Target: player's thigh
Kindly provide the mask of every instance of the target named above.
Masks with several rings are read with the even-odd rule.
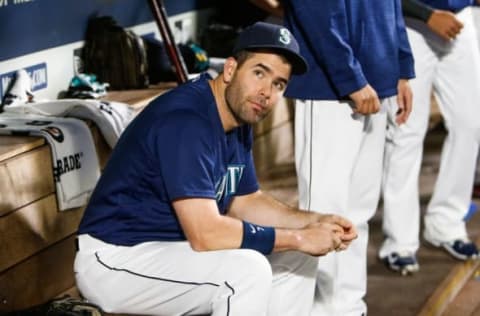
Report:
[[[311,169],[308,173],[310,177],[311,205],[312,210],[337,213],[341,210],[345,210],[349,192],[351,175],[357,159],[363,136],[366,122],[366,116],[353,113],[351,102],[326,101],[315,101],[312,107],[312,126],[311,153]]]
[[[439,100],[439,105],[446,121],[460,127],[477,129],[480,113],[480,107],[478,103],[480,99],[480,91],[478,84],[480,81],[480,51],[476,39],[476,35],[473,24],[470,18],[465,24],[464,28],[456,40],[453,46],[451,53],[444,57],[438,68],[438,74],[435,81],[436,94]]]
[[[116,312],[158,312],[175,314],[191,310],[198,310],[202,311],[210,308],[211,302],[222,291],[230,291],[228,284],[262,283],[270,285],[271,281],[271,268],[264,256],[254,251],[248,250],[227,250],[203,252],[197,252],[192,250],[187,242],[148,242],[132,247],[125,247],[113,246],[100,249],[92,253],[80,251],[76,259],[77,284],[84,295],[90,300],[98,304],[107,311]],[[158,310],[151,310],[153,305],[158,305]],[[145,307],[142,302],[150,302]]]

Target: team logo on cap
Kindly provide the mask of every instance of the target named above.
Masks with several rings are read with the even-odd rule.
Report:
[[[284,28],[281,28],[280,31],[279,41],[285,45],[289,45],[291,41],[291,34],[288,29]]]

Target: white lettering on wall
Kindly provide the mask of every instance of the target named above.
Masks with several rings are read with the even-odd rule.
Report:
[[[32,90],[36,90],[36,88],[42,86],[46,84],[47,80],[46,68],[39,68],[41,69],[36,69],[34,70],[29,74],[32,81]]]
[[[32,2],[35,0],[14,0],[13,4],[14,3],[15,4],[19,4],[28,2]]]
[[[12,79],[12,77],[3,76],[5,77],[1,77],[1,89],[0,91],[6,91],[10,82]],[[2,96],[3,98],[3,95]]]
[[[33,2],[36,0],[13,0],[13,4],[12,2],[11,4],[15,5],[27,3]],[[9,0],[0,0],[0,8],[3,7],[5,7],[9,5]]]
[[[30,88],[32,92],[44,89],[48,87],[48,79],[47,64],[45,62],[30,66],[24,68],[30,78]],[[6,92],[10,82],[16,75],[17,69],[8,73],[0,74],[0,97],[1,99]]]

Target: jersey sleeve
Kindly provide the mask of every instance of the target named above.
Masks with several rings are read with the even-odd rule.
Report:
[[[302,21],[299,25],[303,34],[308,34],[306,38],[316,60],[321,61],[327,61],[323,65],[337,91],[343,96],[347,95],[365,86],[367,82],[360,63],[354,55],[353,51],[348,41],[348,23],[346,13],[345,0],[311,0],[300,1],[296,0],[290,0],[288,2],[297,20]]]
[[[401,0],[396,0],[396,22],[397,30],[399,38],[399,75],[401,79],[411,79],[415,77],[414,62],[414,58],[411,49],[406,30],[406,28],[402,12]]]
[[[215,199],[215,185],[214,181],[215,153],[215,141],[211,131],[211,127],[208,120],[192,113],[186,113],[183,111],[178,111],[168,116],[155,133],[154,137],[155,141],[154,153],[155,159],[159,166],[161,174],[160,178],[162,183],[157,184],[163,186],[170,200],[173,200],[184,197],[195,197]]]
[[[432,8],[426,4],[416,0],[401,0],[402,2],[402,8],[403,14],[405,17],[409,17],[413,18],[418,19],[426,23],[429,19],[433,12],[433,8]]]

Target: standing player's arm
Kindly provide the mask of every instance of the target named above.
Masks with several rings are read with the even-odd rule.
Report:
[[[187,198],[174,201],[173,206],[187,239],[194,250],[201,251],[244,248],[257,250],[265,254],[275,251],[298,250],[316,256],[323,255],[333,250],[341,250],[346,248],[346,244],[342,242],[337,226],[329,223],[314,223],[303,229],[285,229],[256,225],[234,217],[220,215],[214,199]]]
[[[366,86],[349,94],[350,99],[352,100],[355,105],[354,112],[366,115],[379,112],[380,106],[380,101],[376,92],[374,88],[367,84]]]
[[[312,48],[312,53],[317,60],[323,61],[322,65],[339,95],[350,97],[354,104],[354,111],[363,114],[369,114],[378,112],[380,108],[380,101],[375,90],[369,84],[363,73],[362,66],[356,57],[350,44],[349,24],[346,4],[346,0],[310,0],[298,1],[290,0],[284,2],[287,4],[286,11],[294,12],[297,19],[301,22],[299,26],[305,35],[307,43]]]
[[[284,12],[283,11],[283,6],[280,0],[250,0],[251,4],[252,3],[261,9],[270,14],[277,17],[282,17]]]
[[[457,19],[456,15],[451,12],[442,10],[434,10],[430,18],[428,19],[427,24],[431,30],[441,37],[445,40],[449,41],[455,39],[458,34],[459,34],[463,27],[463,23]]]
[[[463,27],[463,24],[456,17],[453,13],[448,11],[435,9],[422,2],[415,0],[402,0],[402,8],[404,16],[420,20],[426,23],[427,25],[432,31],[445,40],[450,41],[456,37]]]
[[[405,2],[401,3],[397,1],[395,4],[395,11],[396,13],[395,20],[398,36],[398,53],[399,75],[399,79],[397,85],[397,98],[398,110],[396,114],[396,124],[402,124],[406,122],[412,110],[412,104],[413,100],[412,93],[408,80],[415,77],[414,59],[408,38],[404,17],[401,13],[405,9],[401,6],[406,4]]]
[[[426,23],[432,14],[434,10],[434,9],[426,4],[421,2],[417,0],[402,0],[402,6],[403,16],[418,19]]]
[[[406,122],[412,110],[412,105],[413,97],[411,89],[409,83],[407,79],[400,79],[398,83],[397,90],[397,103],[399,108],[397,113],[396,120],[397,124],[402,124]]]

